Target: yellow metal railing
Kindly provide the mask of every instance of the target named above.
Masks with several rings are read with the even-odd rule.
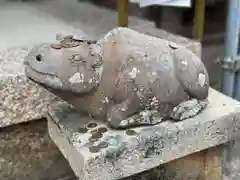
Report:
[[[117,0],[118,12],[118,25],[122,27],[127,27],[128,25],[128,0]]]
[[[193,29],[192,34],[194,39],[199,40],[201,41],[203,38],[204,32],[205,16],[205,0],[195,0],[195,5],[194,16]]]
[[[195,6],[194,21],[192,33],[194,39],[202,41],[204,33],[205,13],[205,0],[195,0]],[[125,27],[129,26],[128,25],[128,0],[117,0],[118,14],[118,26]]]

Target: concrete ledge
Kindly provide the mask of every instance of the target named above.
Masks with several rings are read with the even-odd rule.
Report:
[[[204,111],[194,118],[175,123],[168,121],[152,127],[140,127],[125,131],[117,131],[110,129],[104,124],[95,121],[78,113],[70,106],[65,103],[62,103],[52,106],[49,111],[48,123],[49,133],[51,137],[68,161],[76,175],[82,180],[114,180],[123,178],[140,172],[145,171],[178,158],[225,143],[231,139],[237,137],[240,133],[240,103],[210,88],[209,101],[209,105]],[[102,134],[95,130],[99,128],[106,133]],[[96,122],[98,127],[93,127]]]

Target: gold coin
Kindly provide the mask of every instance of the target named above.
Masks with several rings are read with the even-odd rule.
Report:
[[[56,44],[51,44],[51,47],[55,49],[61,49],[62,47],[63,46],[59,43],[54,43]]]
[[[73,41],[70,39],[65,39],[61,41],[61,45],[65,48],[69,48],[76,47],[79,45],[79,42],[75,41]]]
[[[79,133],[84,133],[88,132],[88,129],[84,127],[80,127],[78,130]]]
[[[98,147],[102,149],[107,148],[109,144],[107,143],[109,142],[104,142],[104,141],[100,143],[99,142]]]
[[[91,137],[94,138],[98,138],[98,139],[102,137],[104,135],[102,133],[98,132],[94,133],[93,133]]]
[[[137,133],[135,130],[129,129],[130,130],[126,130],[126,134],[131,136],[132,135],[136,135]]]
[[[87,126],[88,128],[92,128],[97,127],[97,123],[93,122],[91,122],[87,124]]]
[[[107,132],[109,130],[105,127],[101,127],[97,129],[98,132],[103,133]]]
[[[99,152],[100,148],[97,146],[91,146],[90,148],[89,146],[89,150],[91,153],[95,153]]]
[[[100,139],[98,138],[93,138],[92,135],[89,139],[88,138],[89,142],[93,142],[91,143],[96,142]]]

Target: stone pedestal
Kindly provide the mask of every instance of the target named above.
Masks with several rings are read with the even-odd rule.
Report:
[[[240,115],[240,103],[210,88],[209,97],[209,103],[206,109],[198,115],[193,118],[178,122],[167,121],[154,126],[146,126],[125,130],[115,130],[111,129],[105,124],[82,115],[75,111],[73,107],[65,103],[59,103],[51,107],[48,114],[48,127],[50,136],[68,161],[76,175],[81,180],[115,180],[129,177],[130,179],[139,173],[147,171],[153,175],[152,171],[157,168],[159,177],[165,180],[169,179],[184,180],[188,179],[213,180],[221,180],[221,165],[222,145],[240,134],[240,123],[239,119]]]

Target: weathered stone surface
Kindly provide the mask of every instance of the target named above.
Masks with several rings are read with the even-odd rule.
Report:
[[[40,120],[27,123],[20,124],[7,127],[0,129],[0,179],[3,180],[75,180],[76,178],[69,165],[58,149],[49,137],[47,130],[47,125],[45,120]]]
[[[13,124],[15,124],[41,118],[43,117],[43,113],[48,105],[53,101],[53,102],[57,100],[57,98],[48,93],[37,85],[26,78],[24,74],[24,70],[23,59],[28,53],[32,46],[27,46],[25,47],[20,47],[8,48],[0,52],[0,115],[0,127],[4,127]],[[187,47],[198,55],[200,55],[200,47],[199,43],[190,41],[183,41],[181,37],[176,37],[175,39],[177,43],[181,44]],[[169,39],[171,40],[173,35],[168,35]],[[162,36],[167,33],[163,32]]]
[[[79,14],[73,18],[68,19],[66,25],[63,21],[51,16],[49,16],[43,11],[49,7],[45,6],[38,6],[40,11],[23,3],[17,4],[12,3],[8,5],[4,4],[5,8],[1,10],[2,18],[6,17],[6,13],[15,15],[22,19],[21,21],[10,21],[3,30],[3,32],[8,31],[13,35],[6,38],[4,38],[1,44],[0,59],[0,127],[4,127],[10,125],[37,119],[43,117],[42,113],[53,97],[49,97],[49,93],[45,93],[36,85],[25,78],[23,70],[23,59],[32,47],[30,44],[46,42],[54,40],[54,33],[69,32],[77,33],[79,35],[83,33],[80,29],[78,30],[69,25],[72,24],[86,32],[93,38],[99,38],[108,31],[116,26],[117,14],[110,10],[93,6],[89,4],[81,3],[81,7],[77,5],[73,7],[78,9]],[[154,36],[173,41],[183,46],[189,46],[192,51],[199,55],[201,54],[201,47],[199,43],[186,38],[163,31],[155,28],[153,23],[141,19],[136,17],[129,17],[130,28]],[[64,14],[66,10],[68,13],[71,2],[69,1],[59,1],[62,6],[59,5],[57,9],[52,9],[51,12],[56,13],[60,12]],[[2,47],[8,46],[13,44],[18,47],[13,48],[8,48],[2,51]],[[37,22],[33,29],[29,30],[29,27],[32,22]],[[17,27],[19,27],[19,35],[12,31]],[[19,47],[25,44],[29,45],[25,47]],[[89,8],[89,12],[85,10]],[[77,23],[73,23],[76,19]],[[44,30],[49,29],[47,32]],[[19,25],[20,22],[21,28]]]
[[[4,127],[10,125],[28,121],[35,119],[43,118],[43,111],[45,111],[50,102],[56,98],[48,93],[44,93],[43,89],[39,88],[39,86],[26,78],[24,74],[24,70],[23,61],[24,58],[32,47],[18,47],[6,49],[0,52],[0,127]]]
[[[62,37],[57,44],[44,44],[34,47],[25,59],[25,75],[46,89],[75,107],[80,112],[85,112],[99,120],[107,121],[111,127],[117,128],[127,128],[142,124],[155,124],[167,117],[171,117],[177,121],[186,119],[194,116],[200,112],[205,108],[209,89],[209,79],[207,70],[199,57],[189,50],[173,42],[140,33],[129,28],[118,27],[111,30],[97,41],[77,41],[71,36]],[[146,110],[142,113],[138,112],[142,109]]]
[[[97,122],[98,126],[94,128],[86,128],[87,123],[94,121],[87,117],[81,116],[67,104],[59,104],[51,108],[49,112],[49,131],[50,135],[70,164],[76,175],[82,180],[99,180],[97,179],[113,180],[123,178],[155,167],[159,165],[190,154],[225,143],[239,135],[240,121],[238,120],[240,116],[240,103],[223,95],[215,90],[211,89],[209,93],[209,105],[204,111],[195,117],[181,122],[175,123],[167,121],[158,125],[151,127],[139,127],[128,131],[115,131],[110,129],[104,124]],[[105,127],[108,131],[101,133],[94,131],[100,127]],[[108,148],[104,145],[99,146],[99,142],[108,142]],[[103,132],[103,128],[99,131]]]

